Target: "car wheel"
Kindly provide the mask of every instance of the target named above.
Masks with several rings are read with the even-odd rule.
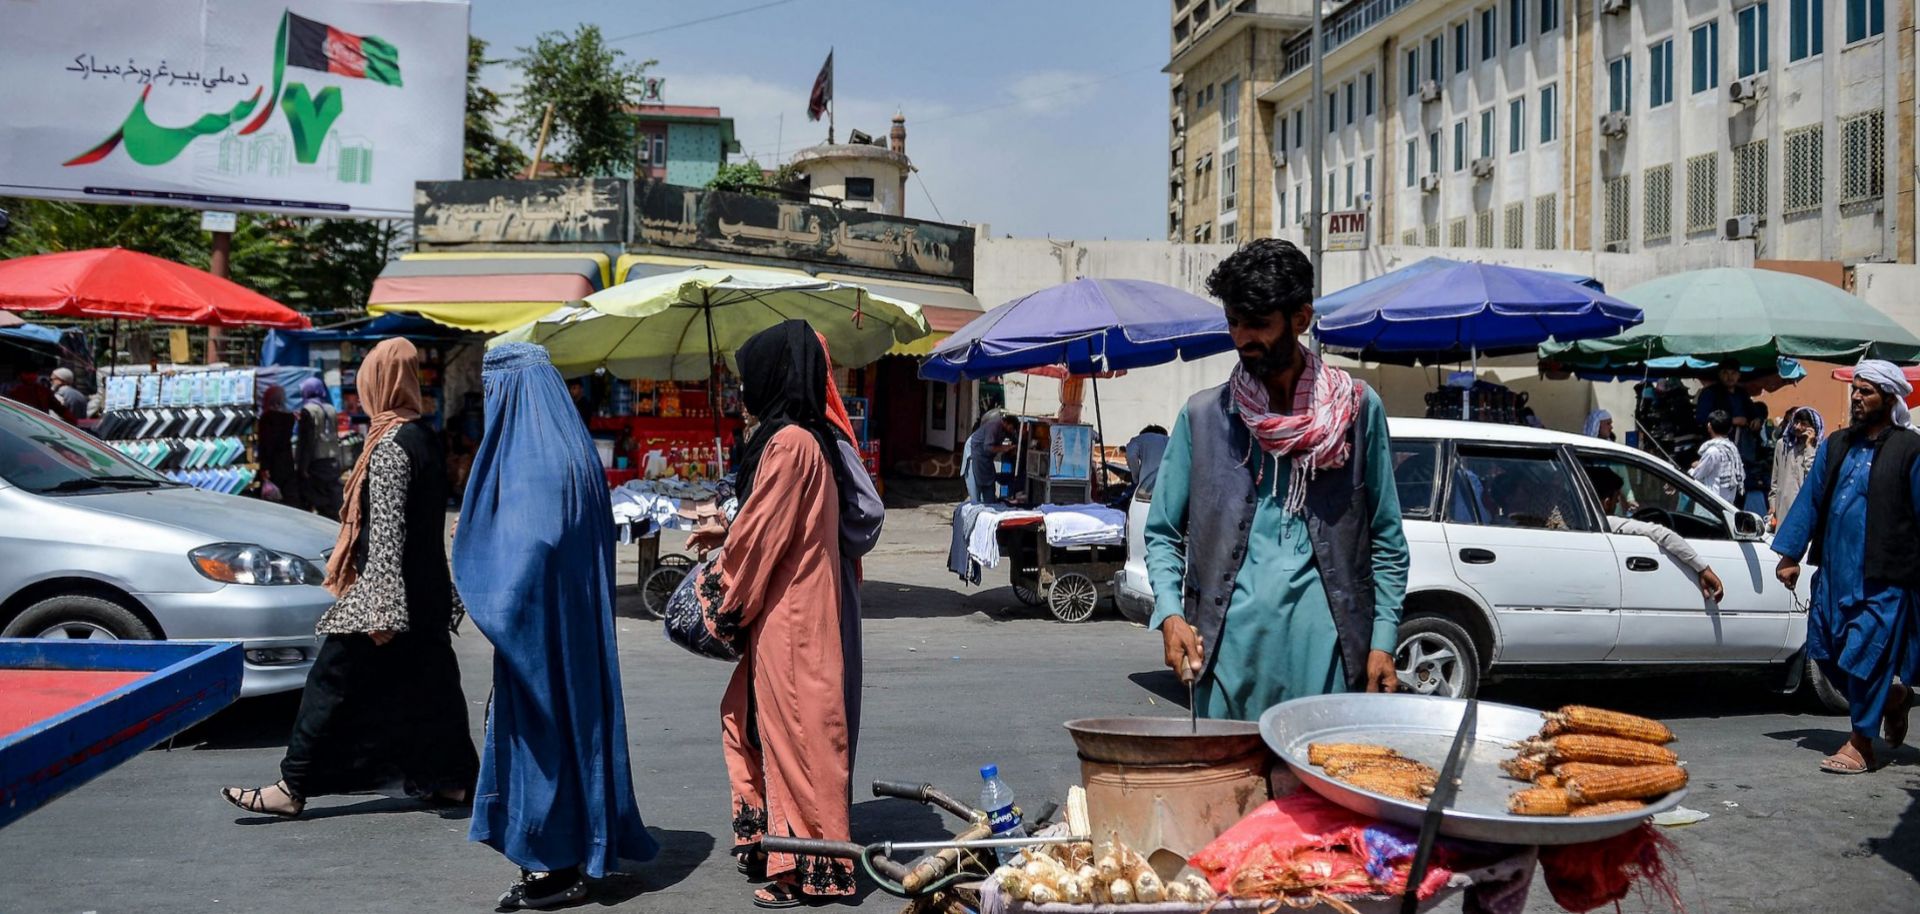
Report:
[[[1806,658],[1802,694],[1806,696],[1815,710],[1831,714],[1847,714],[1851,709],[1844,694],[1824,676],[1816,662]]]
[[[1450,619],[1435,615],[1422,615],[1406,619],[1399,628],[1400,642],[1395,654],[1395,668],[1402,692],[1466,699],[1476,694],[1480,678],[1479,659],[1470,635],[1463,627]]]
[[[152,629],[135,614],[119,604],[98,597],[74,594],[50,597],[34,604],[8,624],[0,636],[10,637],[85,640],[153,640],[156,636]]]

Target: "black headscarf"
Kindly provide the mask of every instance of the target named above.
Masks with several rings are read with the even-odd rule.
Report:
[[[757,333],[737,349],[736,358],[742,381],[743,404],[759,423],[742,451],[735,490],[742,505],[746,504],[752,492],[759,462],[768,442],[781,429],[792,424],[808,431],[819,444],[840,488],[844,491],[844,473],[836,440],[839,435],[827,418],[825,396],[829,368],[826,354],[814,330],[803,320],[790,320]]]

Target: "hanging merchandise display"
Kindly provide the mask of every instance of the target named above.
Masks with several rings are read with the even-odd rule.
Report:
[[[259,470],[250,460],[253,429],[258,417],[254,369],[185,370],[108,378],[103,413],[96,433],[129,458],[182,483],[225,494],[239,494],[253,485]]]

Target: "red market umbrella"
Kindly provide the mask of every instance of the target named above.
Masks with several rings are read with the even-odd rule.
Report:
[[[1915,390],[1904,399],[1910,407],[1920,406],[1920,366],[1904,366],[1901,371],[1910,384],[1914,385]],[[1844,367],[1832,371],[1832,377],[1837,380],[1851,384],[1855,373],[1852,367]]]
[[[307,317],[264,296],[212,274],[153,256],[116,247],[22,257],[0,262],[0,308],[72,317],[138,320],[231,327],[254,326],[287,329],[308,329],[312,323]]]

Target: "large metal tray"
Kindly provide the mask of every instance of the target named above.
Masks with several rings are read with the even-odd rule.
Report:
[[[1459,699],[1414,695],[1342,694],[1295,699],[1269,709],[1260,720],[1261,734],[1270,747],[1312,791],[1350,811],[1418,829],[1425,815],[1425,805],[1354,788],[1328,777],[1306,761],[1309,743],[1356,742],[1386,745],[1438,769],[1445,760],[1467,703]],[[1527,817],[1508,814],[1508,798],[1525,785],[1505,777],[1498,764],[1513,755],[1512,744],[1537,734],[1543,722],[1540,711],[1508,705],[1480,702],[1475,740],[1469,745],[1462,765],[1459,791],[1452,806],[1444,812],[1439,833],[1450,837],[1513,845],[1561,845],[1596,841],[1629,831],[1651,815],[1677,806],[1686,793],[1684,789],[1651,801],[1645,810],[1606,816],[1580,817]]]

